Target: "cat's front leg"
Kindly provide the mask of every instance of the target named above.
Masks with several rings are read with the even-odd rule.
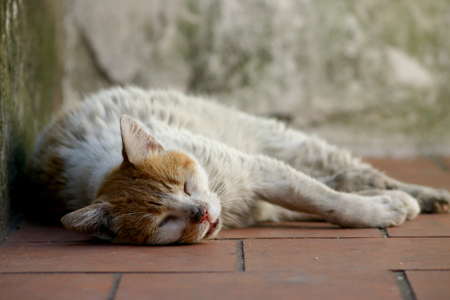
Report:
[[[419,185],[409,184],[396,180],[375,169],[366,166],[366,167],[344,170],[331,176],[318,179],[323,182],[328,186],[338,191],[347,192],[356,192],[373,189],[386,190],[399,190],[407,193],[416,199],[420,206],[422,212],[429,213],[444,213],[449,211],[450,201],[450,193],[445,190],[441,190]]]
[[[416,201],[410,198],[404,198],[403,195],[390,195],[386,194],[378,196],[364,196],[348,194],[344,194],[341,199],[339,199],[335,209],[325,211],[325,219],[331,223],[350,228],[367,227],[376,227],[381,228],[401,225],[405,220],[415,218],[418,214],[420,209]]]
[[[273,204],[279,205],[291,210],[320,215],[329,222],[345,227],[385,227],[401,225],[408,218],[413,218],[419,213],[419,207],[416,201],[410,197],[400,197],[394,194],[390,195],[364,196],[353,194],[338,192],[281,162],[264,156],[257,156],[253,163],[258,189],[255,193],[261,198]]]

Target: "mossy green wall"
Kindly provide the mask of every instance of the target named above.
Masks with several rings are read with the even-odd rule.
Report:
[[[61,59],[62,16],[63,10],[61,1],[53,0],[27,1],[8,0],[1,0],[0,6],[0,151],[0,243],[6,235],[17,214],[12,199],[16,192],[27,188],[18,184],[27,158],[31,152],[35,141],[36,135],[50,119],[52,113],[59,104],[61,96],[61,88],[60,79],[62,74]]]

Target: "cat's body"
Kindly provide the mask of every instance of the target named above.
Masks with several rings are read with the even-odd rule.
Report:
[[[174,242],[195,242],[214,235],[221,227],[244,227],[263,221],[297,220],[308,216],[298,212],[305,212],[346,227],[380,227],[400,225],[406,218],[412,219],[421,211],[447,211],[450,198],[447,192],[401,183],[386,176],[347,153],[316,138],[287,128],[280,122],[252,116],[219,105],[212,102],[170,91],[147,91],[136,88],[115,88],[92,96],[76,108],[65,113],[48,128],[41,138],[30,165],[31,178],[40,190],[45,211],[51,215],[58,217],[77,209],[62,219],[63,224],[70,229],[113,241],[143,244],[162,244]],[[360,195],[336,191],[360,192]]]

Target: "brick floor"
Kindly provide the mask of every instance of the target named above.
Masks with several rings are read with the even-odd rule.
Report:
[[[117,295],[117,299],[138,299],[144,295],[152,295],[152,299],[259,299],[346,299],[364,299],[368,297],[375,299],[401,299],[393,274],[388,271],[362,272],[351,272],[331,271],[319,272],[258,272],[224,273],[208,274],[202,273],[188,274],[127,274],[123,275]]]
[[[51,274],[47,273],[41,274],[32,274],[21,273],[17,274],[0,274],[0,299],[94,299],[108,299],[115,282],[115,276],[110,274]]]
[[[415,299],[419,300],[438,299],[450,299],[450,214],[436,215],[420,215],[416,220],[407,222],[402,227],[382,229],[343,229],[325,222],[268,223],[252,228],[227,230],[220,233],[216,239],[196,245],[153,247],[118,245],[104,243],[66,230],[60,227],[43,226],[22,221],[8,239],[0,245],[0,299],[239,299]],[[450,190],[450,157],[397,160],[381,158],[367,160],[390,175],[402,180]]]
[[[253,228],[231,229],[220,232],[217,238],[220,239],[238,239],[261,238],[336,238],[345,237],[349,238],[368,237],[383,237],[383,233],[378,229],[343,229],[338,226],[323,222],[286,222],[284,223],[267,223]]]
[[[450,299],[450,270],[444,271],[445,270],[433,271],[423,271],[407,271],[406,273],[408,280],[413,287],[414,288],[414,292],[418,300]]]
[[[386,228],[387,232],[390,237],[450,237],[450,216],[447,214],[443,214],[439,215],[420,215],[413,221],[404,223],[402,226],[398,227]]]
[[[410,238],[406,239],[386,238],[371,239],[291,239],[269,240],[261,239],[244,241],[245,257],[245,266],[247,271],[278,271],[346,269],[357,270],[366,270],[379,269],[383,270],[436,269],[450,269],[450,238]]]

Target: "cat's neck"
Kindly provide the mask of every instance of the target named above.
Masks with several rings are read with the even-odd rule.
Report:
[[[66,166],[66,172],[71,176],[67,178],[66,187],[66,191],[74,206],[89,205],[94,201],[100,186],[107,174],[116,168],[119,167],[123,159],[120,151],[115,148],[120,149],[121,144],[114,141],[110,147],[92,147],[84,149],[67,149],[68,152],[63,154]],[[104,149],[112,149],[109,151]]]
[[[95,199],[99,189],[106,175],[115,169],[119,167],[121,163],[121,158],[114,161],[109,158],[102,161],[97,162],[89,177],[87,181],[86,188],[86,193],[90,199]]]

